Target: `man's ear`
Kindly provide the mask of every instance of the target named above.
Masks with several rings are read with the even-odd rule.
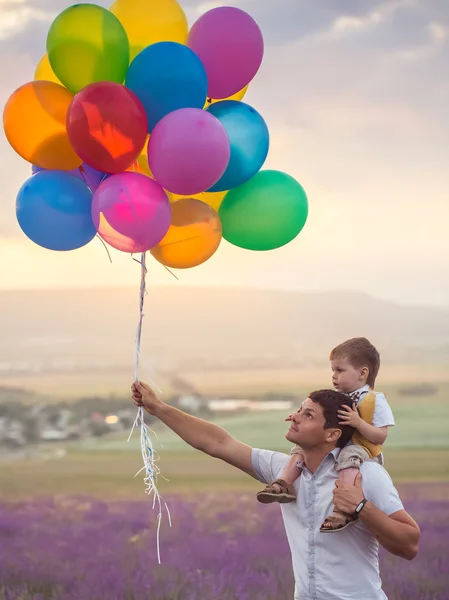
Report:
[[[338,428],[330,428],[326,430],[327,435],[326,436],[326,441],[329,443],[334,443],[336,444],[338,440],[341,436],[342,434],[342,430]]]

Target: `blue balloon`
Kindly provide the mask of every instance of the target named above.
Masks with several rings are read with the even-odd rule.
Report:
[[[83,163],[82,166],[68,172],[76,176],[89,186],[94,193],[102,181],[106,178],[106,174],[96,170],[85,163]],[[32,175],[47,170],[32,164]]]
[[[171,112],[182,108],[203,108],[206,102],[208,85],[206,72],[203,64],[197,55],[187,46],[174,42],[160,42],[151,45],[146,48],[135,57],[129,67],[126,78],[125,85],[136,94],[141,101],[147,114],[149,133],[153,130],[157,123],[165,116]]]
[[[18,194],[16,204],[16,213],[19,224],[24,233],[35,243],[50,250],[65,251],[77,249],[89,243],[95,236],[97,232],[92,219],[91,210],[93,194],[89,187],[78,177],[68,172],[48,170],[36,173],[24,183]]]
[[[206,110],[211,113],[222,123],[229,137],[231,149],[230,161],[222,178],[208,191],[213,192],[227,191],[243,184],[252,179],[262,167],[268,154],[269,146],[269,130],[264,120],[256,110],[247,104],[238,101],[226,100],[211,105]]]

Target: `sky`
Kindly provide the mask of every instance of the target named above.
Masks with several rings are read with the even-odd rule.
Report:
[[[150,260],[149,279],[151,284],[246,286],[304,291],[357,290],[400,303],[449,305],[449,1],[443,0],[238,0],[225,2],[184,0],[183,5],[191,25],[205,11],[222,4],[237,6],[249,12],[259,24],[265,37],[265,57],[245,99],[263,115],[270,129],[271,147],[265,167],[287,172],[301,182],[309,197],[310,215],[305,228],[296,240],[280,250],[264,253],[241,250],[223,242],[217,254],[205,264],[192,270],[177,272],[179,282],[159,264]],[[30,165],[24,162],[0,136],[1,191],[0,206],[0,289],[70,288],[139,285],[139,267],[129,256],[112,250],[112,264],[98,239],[82,249],[69,253],[54,253],[35,246],[19,229],[15,215],[15,199],[18,190],[30,173]],[[0,0],[0,99],[3,105],[16,87],[33,79],[34,68],[45,51],[46,32],[55,16],[70,4],[63,0]]]

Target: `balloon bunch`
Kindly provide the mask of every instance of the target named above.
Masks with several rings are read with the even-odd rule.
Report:
[[[287,244],[297,236],[306,222],[309,205],[301,184],[280,171],[261,171],[269,150],[269,130],[260,113],[241,101],[262,63],[264,48],[262,33],[252,17],[238,8],[218,7],[203,14],[189,30],[183,10],[176,0],[116,0],[109,10],[93,4],[75,4],[57,15],[47,35],[47,51],[37,67],[35,79],[16,90],[6,103],[3,120],[6,137],[16,152],[33,165],[33,174],[18,192],[16,212],[20,227],[32,241],[50,250],[72,250],[86,245],[98,234],[107,244],[125,253],[148,252],[164,266],[182,269],[201,265],[216,252],[222,239],[249,250],[270,250]]]

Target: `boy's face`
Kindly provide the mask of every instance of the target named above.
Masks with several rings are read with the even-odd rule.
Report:
[[[362,387],[366,384],[369,372],[367,367],[356,368],[350,363],[347,357],[331,360],[332,380],[333,385],[336,390],[342,393],[350,393]]]

